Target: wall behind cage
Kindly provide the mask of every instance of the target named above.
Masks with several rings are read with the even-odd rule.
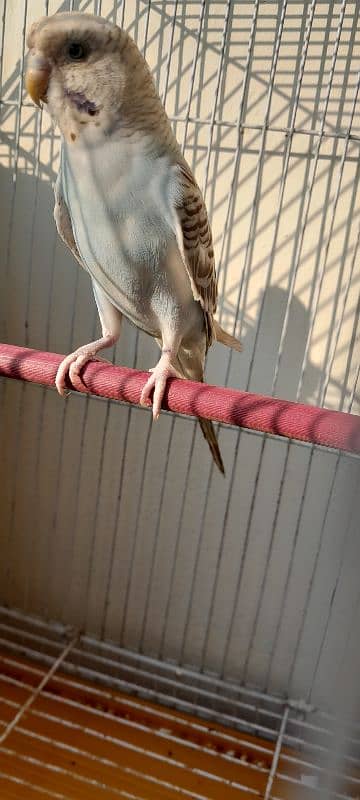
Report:
[[[359,471],[355,460],[244,432],[219,431],[227,473],[225,480],[213,471],[205,444],[192,422],[163,416],[154,428],[147,412],[71,396],[65,403],[52,392],[4,381],[1,385],[1,530],[0,601],[29,611],[80,625],[90,632],[156,656],[194,665],[266,688],[329,699],[337,663],[346,652],[351,624],[359,613],[359,596],[355,574]],[[72,4],[84,11],[97,11],[125,26],[145,53],[186,156],[203,188],[212,222],[219,277],[219,316],[224,327],[242,337],[245,351],[240,356],[215,345],[209,355],[207,377],[212,382],[358,412],[359,179],[359,103],[358,99],[359,5],[351,2],[201,2],[197,0],[106,2]],[[3,2],[1,81],[1,323],[3,340],[64,353],[93,337],[98,323],[89,283],[56,237],[52,216],[52,185],[58,165],[59,139],[46,114],[34,108],[23,90],[24,32],[41,14],[69,9],[69,2]],[[157,358],[155,343],[126,324],[115,354],[116,362],[147,369]]]

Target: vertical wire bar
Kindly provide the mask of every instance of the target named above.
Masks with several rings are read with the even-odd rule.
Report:
[[[360,368],[360,363],[359,361],[356,373],[354,382],[353,387],[349,401],[348,408],[348,412],[351,413],[353,404],[354,402],[357,385],[359,380]]]
[[[323,264],[321,279],[322,280],[327,259],[327,255],[334,223],[336,208],[340,190],[342,176],[353,119],[359,90],[359,79],[358,81],[353,104],[350,116],[350,121],[339,171],[339,177],[332,210],[332,217],[326,249],[326,253]],[[321,545],[327,513],[331,498],[340,460],[339,454],[335,467],[333,481],[331,486],[321,532],[317,557],[318,557]],[[300,631],[297,643],[295,654],[290,673],[290,683],[295,666],[296,657],[300,643],[309,601],[309,596],[307,602],[304,612]],[[312,445],[310,452],[309,461],[305,482],[306,486],[310,470],[315,449]],[[288,460],[290,443],[287,443],[287,449],[286,458],[283,470],[283,479]],[[340,327],[345,306],[344,303],[335,341],[336,343]],[[277,509],[279,506],[283,488],[284,481],[283,480],[280,489]],[[315,309],[317,307],[321,286],[320,288],[315,303]],[[249,647],[248,657],[246,665],[247,670],[249,657],[251,651]],[[285,599],[288,583],[286,583],[286,590],[284,594]],[[289,576],[291,573],[291,563],[289,569]],[[295,535],[294,546],[297,540]],[[351,279],[352,269],[350,272],[350,281]],[[298,521],[300,525],[301,514]],[[347,292],[345,298],[345,304],[347,297]],[[332,361],[331,360],[330,369],[331,370]],[[295,553],[293,549],[292,556]],[[350,284],[348,283],[347,291]],[[313,580],[315,572],[313,572]],[[276,636],[277,639],[278,630]]]
[[[332,591],[331,599],[323,632],[313,673],[313,677],[308,692],[307,701],[310,702],[320,662],[328,631],[331,619],[331,615],[342,571],[344,566],[346,550],[348,543],[349,537],[357,510],[360,485],[359,480],[358,482],[351,505],[351,510],[345,534],[341,557],[335,584]]]
[[[186,105],[184,130],[182,144],[182,153],[185,149],[187,132],[189,123],[190,109],[194,91],[196,70],[198,62],[198,58],[207,0],[201,0],[200,12],[196,37],[196,44],[192,64],[188,95]],[[179,521],[176,536],[174,554],[171,572],[170,588],[168,594],[166,602],[163,628],[160,643],[160,654],[162,654],[165,643],[167,625],[170,609],[172,587],[176,568],[176,558],[180,542],[180,536],[181,526]],[[184,487],[180,517],[181,521],[183,512],[187,490],[191,460],[196,436],[196,426],[194,423],[187,469],[186,478]],[[166,477],[164,478],[159,507],[159,511],[157,521],[157,534],[159,533],[161,517],[162,516]],[[168,448],[170,454],[176,420],[174,416],[172,417]],[[157,535],[154,554],[154,566],[158,544],[158,535]],[[145,633],[145,627],[142,634],[142,641]]]
[[[317,0],[312,0],[308,16],[304,40],[294,101],[286,144],[285,155],[280,183],[279,195],[277,202],[277,211],[274,228],[274,232],[269,260],[269,267],[267,273],[255,334],[255,338],[250,361],[246,390],[249,391],[252,374],[260,331],[265,305],[266,292],[270,285],[272,265],[274,259],[282,209],[290,159],[296,120],[302,86],[306,60]]]
[[[122,8],[121,23],[120,27],[122,28],[124,27],[124,23],[126,6],[126,0],[122,0]]]
[[[149,25],[151,8],[151,4],[152,0],[147,0],[148,2],[145,27],[145,32],[143,50],[143,56],[145,60],[146,54],[148,42]],[[140,332],[138,328],[136,330],[135,342],[134,357],[133,364],[135,369],[137,365],[138,356],[139,342]]]
[[[318,147],[316,153],[316,165],[319,155],[320,145],[325,124],[327,110],[335,67],[336,59],[344,17],[345,7],[346,0],[343,0],[334,48],[328,82],[326,99],[322,117],[321,128],[319,134]],[[286,446],[286,453],[284,462],[275,515],[272,529],[271,542],[272,543],[284,486],[291,442],[289,441]],[[246,543],[247,544],[250,525],[255,504],[254,500],[257,490],[259,474],[261,469],[263,455],[265,448],[267,439],[266,435],[263,437],[258,469],[248,523]],[[305,208],[305,227],[303,222],[300,237],[302,241],[305,229],[307,220],[312,193],[316,171],[314,167],[312,175]],[[287,589],[290,578],[292,561],[295,551],[301,518],[301,510],[297,524],[286,586],[284,593],[284,602],[286,595]],[[291,277],[287,305],[285,315],[289,315],[290,304],[292,299],[295,282]],[[310,451],[309,460],[305,478],[304,491],[307,487],[314,451],[314,446]],[[295,267],[293,274],[297,271],[297,267],[299,263],[301,251],[297,247],[296,256],[294,262]],[[246,671],[248,666],[251,651],[249,647],[246,663]],[[274,652],[272,652],[268,674],[269,676]],[[280,628],[278,627],[275,639],[277,638]],[[260,610],[258,606],[256,621]],[[252,637],[256,633],[253,629]],[[274,391],[274,386],[273,384],[272,395]],[[282,335],[284,329],[283,325]]]
[[[250,66],[253,50],[259,7],[259,0],[255,0],[253,8],[253,12],[247,49],[247,53],[244,68],[244,76],[241,89],[238,115],[236,124],[237,136],[237,142],[232,164],[231,168],[232,172],[232,177],[230,187],[220,250],[220,256],[217,274],[219,279],[222,269],[225,246],[228,237],[230,217],[235,200],[235,188],[241,157],[241,147],[243,136],[243,127],[245,108],[245,99],[247,95],[250,75]],[[224,268],[223,273],[223,283],[221,295],[225,290],[226,271]]]
[[[304,376],[307,364],[308,355],[320,296],[327,263],[327,260],[333,232],[343,173],[350,139],[352,126],[356,108],[360,85],[360,73],[358,73],[356,88],[350,115],[350,119],[346,137],[344,141],[344,146],[338,174],[338,178],[334,197],[331,212],[331,219],[321,268],[318,273],[315,287],[314,296],[310,317],[308,333],[306,341],[305,348],[296,395],[296,401],[298,401],[301,394]]]
[[[123,645],[126,626],[131,587],[135,561],[135,557],[137,546],[139,531],[139,525],[146,472],[146,468],[149,450],[151,433],[152,428],[151,421],[151,411],[148,412],[150,419],[146,439],[144,451],[144,458],[139,491],[139,500],[137,508],[136,518],[134,532],[131,549],[130,561],[126,583],[126,587],[123,611],[122,616],[123,617],[122,621],[120,637],[120,645]]]
[[[215,99],[210,127],[204,185],[204,198],[206,194],[208,179],[208,175],[215,118],[216,116],[218,99],[221,81],[223,74],[223,66],[230,18],[231,4],[228,0],[225,11],[217,73],[216,84]],[[184,511],[190,472],[196,436],[196,424],[195,422],[192,438],[186,476],[183,493],[181,508],[177,530],[174,558],[178,551]],[[182,660],[186,637],[187,627],[189,622],[191,609],[191,599],[188,606],[186,619],[180,654],[180,663]],[[169,610],[169,599],[171,595],[171,585],[167,605],[164,626],[168,624],[166,620]],[[189,94],[188,102],[190,100],[188,107],[189,111],[192,94],[192,87]],[[195,568],[194,570],[192,584],[192,592],[194,588]],[[161,648],[164,642],[164,631],[163,631]],[[202,15],[200,18],[200,24],[202,27]],[[173,564],[173,576],[176,568]],[[195,76],[195,69],[193,72],[193,80]]]
[[[105,594],[103,617],[101,628],[101,639],[105,639],[106,625],[106,620],[110,602],[110,594],[113,576],[113,571],[115,560],[115,554],[117,539],[118,522],[123,493],[125,471],[125,467],[127,451],[131,417],[131,407],[127,408],[127,417],[125,429],[124,443],[119,476],[119,488],[116,507],[114,517],[114,523],[111,541],[109,567],[106,585]],[[89,597],[87,593],[87,606]]]
[[[184,153],[185,149],[192,100],[195,83],[195,78],[198,61],[198,57],[202,33],[205,11],[208,0],[201,0],[200,14],[198,28],[196,38],[196,44],[193,59],[189,84],[189,90],[185,110],[185,120],[182,144],[182,152]]]
[[[173,45],[175,29],[176,25],[177,17],[178,4],[179,0],[175,0],[172,22],[170,38],[168,54],[165,69],[165,84],[163,94],[161,99],[164,106],[166,105],[166,100],[168,92],[169,81],[171,62],[173,51]]]
[[[341,309],[339,317],[331,351],[327,362],[323,384],[319,402],[320,407],[324,404],[328,388],[334,361],[339,339],[340,333],[342,326],[349,293],[351,287],[353,274],[356,261],[358,256],[360,241],[360,224],[354,248],[353,256],[349,272],[347,283],[343,297]]]
[[[282,622],[286,605],[286,600],[290,582],[296,550],[299,538],[302,515],[310,478],[312,462],[312,450],[307,464],[305,478],[296,521],[295,529],[287,571],[284,588],[282,594],[281,606],[271,648],[269,655],[269,662],[266,675],[264,682],[264,690],[267,690],[271,674],[273,662],[278,642]],[[334,471],[333,482],[335,479],[335,473]],[[323,516],[326,516],[326,508]]]
[[[24,0],[23,11],[23,19],[22,36],[21,53],[19,67],[19,82],[18,101],[14,137],[14,159],[13,166],[11,195],[9,204],[10,210],[10,216],[6,250],[5,271],[5,292],[8,286],[10,263],[11,246],[14,222],[15,200],[18,173],[19,151],[21,128],[21,121],[22,99],[24,84],[25,49],[26,39],[27,14],[28,6],[28,0]],[[7,324],[5,318],[4,322],[5,326],[5,341],[7,336]]]
[[[1,19],[1,35],[0,58],[0,102],[2,98],[3,80],[3,71],[4,49],[5,40],[6,18],[7,4],[7,0],[3,0],[3,7]]]
[[[163,660],[167,629],[170,615],[171,601],[177,563],[177,558],[179,550],[181,537],[181,522],[182,522],[190,475],[190,470],[196,435],[196,424],[193,427],[191,443],[190,445],[186,471],[186,475],[184,485],[178,523],[176,533],[174,551],[171,567],[171,571],[168,594],[167,596],[164,615],[164,619],[159,648],[159,658]]]
[[[27,276],[28,274],[25,319],[28,324],[30,308],[30,300],[33,275],[33,250],[35,234],[35,221],[38,208],[39,192],[40,157],[41,143],[41,136],[43,116],[43,106],[36,115],[35,152],[35,166],[34,170],[35,186],[35,197],[31,217],[31,232],[29,248]],[[19,413],[19,429],[22,429],[26,416],[24,413],[24,400],[26,396],[26,391],[22,391],[21,395]],[[28,571],[26,582],[24,589],[24,604],[26,607],[28,595],[30,575]],[[40,438],[42,423],[42,407],[38,419],[38,443]],[[29,326],[27,323],[25,332],[25,346],[29,347]],[[13,503],[10,539],[12,537],[15,512],[14,504]],[[49,0],[45,0],[44,5],[44,16],[48,15]]]
[[[19,77],[19,84],[17,112],[15,125],[14,146],[14,156],[11,193],[10,202],[10,215],[6,249],[5,267],[4,276],[4,294],[6,296],[9,284],[10,264],[11,247],[14,227],[15,205],[18,171],[20,137],[21,135],[21,123],[22,101],[24,82],[25,51],[26,35],[28,0],[24,0],[23,11],[22,38],[21,53],[19,67],[20,72]],[[15,509],[15,501],[18,478],[19,460],[16,458],[12,483],[11,498],[11,517],[8,536],[8,544],[10,543],[12,534]],[[17,417],[16,440],[15,448],[18,453],[19,447],[21,423],[21,410],[24,387],[22,386]],[[7,342],[8,334],[8,327],[6,315],[4,317],[4,338]],[[6,384],[2,395],[2,406],[4,406],[6,401]],[[6,583],[8,584],[10,576],[10,562],[6,571]]]
[[[288,442],[286,446],[286,455],[282,473],[282,477],[272,531],[270,547],[268,554],[268,559],[270,558],[272,546],[278,515],[286,473],[291,442]],[[256,630],[256,627],[261,606],[263,591],[265,587],[266,574],[265,572],[256,615],[249,646],[245,667],[245,677],[246,675],[253,642]],[[357,99],[359,85],[358,84],[356,91],[354,102],[351,115],[351,120],[347,134],[346,141],[349,141],[351,133],[351,127]],[[338,337],[342,320],[346,302],[347,296],[350,286],[352,270],[351,269],[347,287],[347,291],[344,299],[343,310],[339,322],[337,336]],[[340,188],[341,179],[344,163],[342,162],[340,170],[339,181],[338,185]],[[314,450],[312,448],[310,452],[310,461],[312,458]],[[344,148],[344,157],[343,161],[345,161],[346,151],[347,148]],[[267,438],[265,434],[263,441],[264,445]],[[333,356],[330,363],[330,371],[333,358]],[[329,237],[332,236],[330,232]]]
[[[146,600],[140,637],[139,648],[141,653],[143,650],[144,640],[149,610],[150,610],[150,599],[152,583],[158,549],[161,513],[165,494],[167,469],[169,461],[174,429],[175,419],[173,418],[171,423],[167,448],[164,473],[161,488],[153,548],[151,558],[149,576],[147,584]],[[166,106],[172,55],[173,53],[173,42],[177,18],[178,0],[175,0],[168,56],[166,64],[166,78],[162,101],[163,105]],[[137,520],[135,537],[137,537],[141,503],[140,501]],[[145,465],[147,460],[147,451],[144,461]]]
[[[298,654],[304,630],[305,624],[312,595],[316,572],[319,560],[330,507],[338,474],[340,464],[342,457],[342,453],[338,452],[336,460],[332,479],[328,495],[324,513],[318,542],[315,557],[313,561],[309,586],[307,593],[305,605],[302,614],[301,622],[294,651],[288,679],[288,687],[291,687]],[[312,463],[314,448],[312,447],[310,454],[310,463]],[[301,521],[301,516],[299,522]]]
[[[300,506],[292,549],[285,586],[284,588],[281,609],[272,647],[267,674],[266,687],[267,687],[271,672],[272,664],[276,649],[282,619],[285,606],[287,593],[290,580],[291,574],[300,527],[304,502],[311,470],[312,460],[316,448],[311,446],[310,454]],[[324,514],[317,553],[315,557],[315,562],[317,563],[328,512],[342,454],[339,450],[337,456],[333,476],[325,509]],[[307,607],[310,595],[309,590],[307,604],[304,611],[302,624],[299,635],[290,675],[290,679],[293,672],[300,639],[307,611]],[[347,410],[349,414],[351,411],[356,389],[357,379],[356,379]],[[357,378],[359,377],[360,367],[359,363]],[[314,574],[314,569],[312,575],[312,581]]]
[[[110,416],[111,403],[110,400],[107,404],[101,448],[99,467],[99,482],[96,499],[94,518],[91,535],[89,561],[89,567],[86,580],[85,601],[83,620],[83,626],[86,631],[87,628],[88,617],[89,611],[89,599],[95,549],[96,533],[100,502],[100,496],[101,484],[105,454],[105,446]],[[112,568],[115,550],[116,540],[117,524],[122,494],[124,472],[124,468],[127,446],[129,428],[131,417],[131,410],[128,408],[126,424],[126,430],[123,455],[121,461],[119,485],[120,486],[118,496],[115,513],[113,534],[111,540],[111,553],[110,566],[105,594],[104,615],[101,628],[103,638],[105,633],[106,617],[106,613],[109,603],[109,596],[112,574]],[[113,23],[117,24],[117,14],[119,9],[118,0],[114,0],[113,9]],[[120,26],[122,29],[124,25],[125,9],[125,0],[122,0],[121,6],[122,12]],[[99,15],[101,12],[101,1],[100,8]]]
[[[274,753],[271,767],[267,783],[264,796],[264,800],[269,800],[271,795],[272,786],[276,775],[284,737],[290,711],[289,707],[287,706],[284,711]]]
[[[139,532],[139,525],[142,502],[143,489],[145,484],[146,470],[151,437],[152,425],[151,415],[149,412],[149,419],[145,445],[144,457],[141,474],[139,494],[139,500],[136,517],[128,572],[125,595],[120,636],[120,642],[124,641],[128,610],[129,601],[134,567],[136,550]],[[146,58],[146,52],[148,44],[149,27],[151,7],[151,0],[148,0],[147,14],[146,19],[144,44],[143,49],[143,57]],[[135,351],[134,361],[136,366],[137,360],[140,332],[138,328],[136,332]],[[130,426],[131,417],[129,415],[128,424]]]
[[[267,97],[258,158],[256,170],[254,199],[245,254],[244,263],[238,294],[238,298],[233,327],[233,334],[235,335],[239,316],[241,296],[245,278],[250,273],[251,253],[250,242],[252,242],[255,231],[262,167],[265,150],[266,138],[277,64],[287,7],[287,0],[283,0],[277,34],[272,59]],[[241,439],[241,431],[239,430],[236,439],[233,467],[229,485],[228,498],[224,516],[222,538],[225,537],[230,504],[234,482],[237,458]],[[235,617],[236,605],[235,600],[225,649],[222,661],[221,675],[224,670],[229,646],[231,632]],[[244,544],[244,550],[236,592],[236,598],[240,588],[240,583],[242,575],[248,540],[247,537]],[[250,515],[252,515],[262,459],[260,455],[258,472],[252,500]],[[231,362],[231,354],[230,352],[226,371],[225,384],[228,384]],[[249,526],[246,535],[248,537]],[[207,493],[210,489],[208,484]],[[210,480],[212,476],[211,471]]]
[[[244,279],[249,277],[251,261],[251,247],[254,238],[257,218],[258,203],[260,194],[260,187],[263,163],[272,97],[280,47],[288,2],[288,0],[283,0],[282,5],[280,19],[273,54],[270,72],[264,119],[261,130],[261,138],[255,177],[255,187],[252,211],[245,253],[244,262],[233,327],[233,334],[235,335],[239,317],[241,297],[244,283]],[[228,383],[231,361],[231,353],[230,351],[226,373],[225,384]]]
[[[219,281],[224,254],[225,244],[228,236],[230,216],[235,202],[235,188],[241,157],[241,146],[243,138],[243,123],[245,108],[245,100],[247,93],[250,75],[250,65],[253,49],[259,6],[259,0],[255,0],[253,7],[244,71],[244,76],[241,88],[238,116],[236,121],[237,141],[231,168],[232,174],[225,219],[225,223],[221,242],[219,266],[217,272],[217,280]],[[207,483],[205,499],[200,526],[200,539],[202,539],[209,493],[215,465],[211,462]],[[224,534],[223,528],[219,550],[214,583],[208,618],[212,617],[213,607],[217,585],[217,575],[219,571]],[[210,628],[208,624],[206,632],[201,660],[203,666]],[[206,171],[205,186],[206,192],[210,157],[210,149],[209,145]],[[224,268],[222,293],[225,291],[226,270]],[[214,123],[216,111],[215,106],[211,122]],[[233,470],[235,469],[236,456],[234,455]],[[228,27],[224,25],[224,34]],[[221,322],[222,316],[221,310],[220,317]],[[210,145],[212,140],[211,134]]]
[[[305,232],[307,225],[320,152],[324,132],[327,113],[333,81],[335,68],[343,25],[347,0],[342,0],[336,36],[332,56],[325,99],[322,114],[315,152],[312,175],[306,190],[305,210],[302,224],[297,244],[296,252],[289,285],[287,305],[285,311],[280,340],[278,354],[274,370],[271,395],[275,394],[280,367],[282,359],[290,312],[290,308],[294,292],[300,261]]]
[[[288,173],[288,166],[290,158],[293,135],[295,130],[295,124],[303,78],[307,54],[310,38],[315,10],[316,0],[312,0],[308,15],[296,88],[293,108],[291,116],[289,136],[287,141],[286,150],[277,205],[278,209],[270,259],[271,264],[276,242],[281,211],[283,202],[285,186]],[[202,665],[203,667],[210,634],[212,618],[218,585],[220,571],[221,557],[225,536],[225,525],[223,528],[219,549],[214,582],[202,655]],[[270,552],[273,539],[280,503],[278,502],[275,514],[270,546]],[[255,340],[247,385],[247,391],[250,383],[251,370],[255,352],[256,344]],[[262,442],[262,448],[259,457],[259,469],[262,461],[262,457],[265,445],[266,436],[264,436]],[[284,483],[286,466],[289,452],[289,444],[286,456],[282,478]],[[256,332],[256,338],[260,328],[261,316],[263,312],[263,303]],[[269,267],[267,278],[267,286],[270,280],[270,269]],[[234,465],[234,470],[236,465],[236,456],[235,454]],[[249,525],[251,522],[251,517],[249,517]],[[249,654],[251,647],[250,643],[248,654]],[[245,673],[247,668],[247,663],[245,666]]]
[[[311,446],[310,453],[310,457],[308,462],[303,491],[300,503],[294,538],[289,563],[285,585],[283,590],[281,607],[270,656],[265,685],[267,689],[270,678],[273,660],[276,650],[281,624],[286,603],[286,599],[290,580],[300,528],[306,493],[310,476],[313,455],[316,449],[314,446]],[[320,540],[322,539],[323,531],[334,486],[342,453],[338,451],[333,476],[325,509],[320,536]],[[351,412],[353,402],[356,390],[357,379],[354,383],[353,390],[348,406],[347,413]],[[359,378],[360,367],[359,363],[357,378]],[[318,553],[315,558],[318,559]]]
[[[15,729],[23,715],[30,707],[37,698],[52,677],[67,657],[72,649],[78,641],[78,634],[71,639],[71,640],[64,648],[52,666],[32,693],[23,704],[13,719],[8,724],[3,732],[0,736],[0,744],[3,744],[8,735]]]
[[[349,379],[349,375],[351,368],[351,363],[354,351],[354,348],[357,342],[357,329],[359,321],[360,315],[360,293],[358,299],[355,315],[354,324],[352,331],[350,343],[348,350],[347,362],[345,371],[344,384],[342,388],[341,397],[340,410],[342,411],[344,408],[347,390],[347,384]],[[351,393],[352,401],[353,402],[355,395],[355,389],[353,385],[353,389]],[[356,386],[357,376],[355,380],[355,384]]]
[[[250,223],[249,236],[245,254],[243,275],[250,269],[249,248],[249,243],[254,233],[262,165],[265,147],[268,122],[275,77],[286,12],[287,6],[287,0],[283,0],[270,73],[269,85],[260,145],[256,173],[254,198],[252,215]],[[222,660],[221,674],[223,675],[230,645],[232,631],[235,619],[238,598],[242,577],[249,533],[249,523],[248,525],[244,545],[244,549],[237,583],[235,597]],[[234,482],[237,456],[241,437],[239,430],[235,447],[235,453],[232,473],[229,486],[228,499],[224,517],[223,536],[225,536],[230,503]],[[239,290],[237,307],[233,329],[235,334],[240,306],[240,300],[242,292],[243,276]],[[249,519],[251,519],[260,472],[261,458],[255,483]],[[228,381],[231,357],[228,361],[226,383]]]
[[[150,601],[152,584],[154,573],[159,544],[160,523],[161,513],[165,492],[167,471],[168,467],[172,442],[171,431],[170,432],[165,459],[165,464],[160,496],[159,505],[155,530],[155,537],[152,552],[146,599],[145,609],[144,613],[139,645],[139,651],[143,653],[146,629],[149,611],[150,611]]]
[[[232,0],[227,0],[226,10],[225,11],[224,22],[220,47],[220,56],[218,62],[213,108],[210,121],[206,159],[205,172],[203,186],[203,194],[205,200],[207,192],[210,162],[211,157],[213,136],[215,124],[220,86],[224,73],[223,67],[228,35],[228,31],[230,19],[230,14],[232,7]]]
[[[149,23],[150,19],[151,5],[152,0],[148,0],[147,14],[146,18],[145,35],[143,50],[143,57],[146,58],[146,54],[148,42]]]

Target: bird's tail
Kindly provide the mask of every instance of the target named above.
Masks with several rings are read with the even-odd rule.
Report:
[[[215,319],[213,319],[212,322],[216,340],[229,347],[238,351],[242,351],[242,345],[240,341],[230,334],[225,331]]]
[[[200,427],[205,438],[208,444],[213,458],[215,463],[222,474],[225,475],[225,471],[223,462],[213,424],[211,420],[206,419],[199,417],[199,421]]]
[[[184,377],[190,380],[194,380],[203,381],[203,365],[204,353],[197,352],[193,349],[191,353],[183,348],[180,348],[174,365]],[[203,434],[208,444],[215,463],[222,474],[225,474],[224,466],[218,443],[213,424],[210,420],[199,417],[199,423]]]

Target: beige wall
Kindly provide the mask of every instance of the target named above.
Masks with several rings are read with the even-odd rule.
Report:
[[[73,396],[65,403],[53,392],[9,382],[1,384],[2,443],[0,452],[1,534],[0,601],[29,611],[82,625],[89,631],[156,656],[167,657],[239,677],[266,688],[314,696],[324,702],[330,696],[332,678],[358,605],[358,580],[352,568],[358,558],[356,501],[359,470],[355,461],[296,445],[224,429],[219,434],[228,476],[224,479],[210,471],[208,450],[192,422],[163,416],[154,428],[146,412]],[[320,402],[327,370],[331,366],[324,405],[347,410],[354,388],[359,351],[356,315],[359,287],[359,255],[356,251],[359,222],[359,103],[348,143],[346,138],[356,86],[359,45],[358,3],[347,2],[322,140],[301,249],[299,244],[315,157],[322,114],[341,3],[317,1],[295,126],[306,131],[293,136],[281,208],[279,202],[290,123],[309,3],[288,2],[265,138],[262,131],[281,4],[261,1],[243,110],[243,133],[233,195],[229,198],[237,151],[236,121],[242,92],[253,3],[231,2],[222,63],[221,50],[226,2],[208,2],[187,131],[185,153],[202,187],[210,152],[207,198],[219,266],[220,312],[224,326],[241,334],[245,351],[238,356],[215,344],[208,358],[207,380],[270,394],[288,296],[291,271],[297,269],[276,394],[295,399],[310,321],[315,316],[300,398],[305,402]],[[90,339],[97,323],[88,278],[77,267],[56,236],[52,218],[52,183],[58,165],[59,140],[47,117],[26,104],[18,111],[24,1],[12,0],[6,4],[2,86],[1,195],[2,335],[10,342],[61,352]],[[148,21],[147,57],[163,95],[172,34],[173,40],[166,106],[182,142],[201,2],[180,0],[173,28],[174,2],[151,2],[127,1],[124,23],[142,48]],[[154,343],[128,325],[116,349],[116,362],[147,369],[157,356]],[[29,2],[26,25],[45,11],[42,0]],[[102,14],[113,14],[115,3],[102,0]],[[69,6],[50,0],[49,14]],[[314,307],[319,276],[324,271],[318,306]],[[213,129],[210,123],[218,86],[218,101]],[[359,413],[359,390],[357,386],[352,411]],[[80,3],[80,9],[94,11],[94,3]],[[229,211],[229,224],[225,239],[222,234]]]

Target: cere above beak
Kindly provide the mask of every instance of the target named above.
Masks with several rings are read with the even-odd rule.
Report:
[[[34,52],[30,52],[25,79],[26,88],[32,99],[36,105],[40,106],[41,102],[46,102],[46,94],[49,82],[51,67],[49,61],[42,56]]]

